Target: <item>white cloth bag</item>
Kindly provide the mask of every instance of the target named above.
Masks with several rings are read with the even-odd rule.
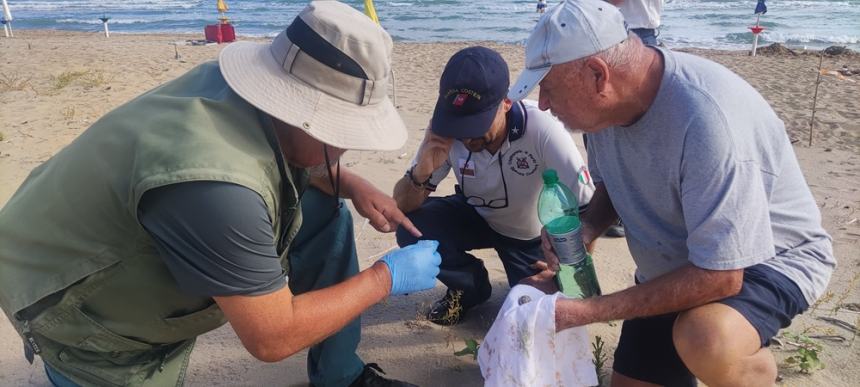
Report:
[[[555,303],[561,293],[547,295],[531,286],[518,285],[512,288],[494,322],[479,349],[478,361],[486,386],[594,386],[598,384],[589,343],[589,337],[585,327],[570,328],[558,333],[555,332]]]

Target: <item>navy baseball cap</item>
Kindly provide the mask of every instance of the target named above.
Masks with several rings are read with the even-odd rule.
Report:
[[[453,55],[449,60],[440,79],[439,96],[433,113],[431,130],[439,136],[454,138],[472,138],[481,137],[489,130],[501,102],[506,96],[509,86],[509,71],[506,63],[499,53],[486,47],[476,46],[464,49]]]

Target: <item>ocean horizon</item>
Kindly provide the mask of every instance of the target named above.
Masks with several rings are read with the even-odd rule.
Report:
[[[493,41],[503,43],[523,44],[539,16],[535,11],[535,0],[412,0],[384,1],[376,0],[375,7],[382,25],[396,41],[412,42]],[[203,26],[217,22],[216,1],[143,0],[139,1],[108,0],[104,1],[86,0],[8,0],[15,29],[48,29],[82,31],[101,31],[101,16],[110,17],[111,33],[198,33],[202,35]],[[767,3],[769,12],[761,17],[761,25],[766,28],[760,37],[760,46],[776,42],[799,48],[822,48],[838,44],[860,50],[860,0],[772,0]],[[659,39],[670,47],[691,47],[725,49],[748,49],[753,38],[748,28],[755,23],[755,0],[670,0],[665,3]],[[273,37],[287,25],[309,1],[305,0],[226,0],[231,10],[227,13],[239,36]],[[361,11],[364,0],[345,1]],[[549,0],[550,7],[559,0]]]

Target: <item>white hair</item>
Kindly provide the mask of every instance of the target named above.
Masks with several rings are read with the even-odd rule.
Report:
[[[629,32],[627,39],[611,47],[592,56],[601,59],[612,69],[626,68],[637,60],[640,50],[643,46],[638,36],[634,32]]]
[[[638,36],[634,33],[630,32],[625,40],[607,49],[592,55],[569,62],[565,63],[559,66],[571,66],[564,69],[565,79],[575,79],[587,63],[590,58],[598,58],[607,64],[608,68],[616,72],[622,73],[630,71],[637,64],[644,52],[645,47]]]

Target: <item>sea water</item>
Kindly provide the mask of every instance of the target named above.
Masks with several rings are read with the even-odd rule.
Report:
[[[523,44],[538,18],[535,12],[536,1],[512,0],[375,0],[375,7],[381,23],[396,41],[421,42],[481,41]],[[133,1],[119,0],[9,0],[16,29],[58,29],[97,32],[101,30],[99,16],[109,16],[112,33],[202,33],[203,26],[217,22],[216,1],[148,0]],[[769,12],[761,18],[765,31],[761,34],[760,45],[778,42],[794,47],[821,48],[832,45],[844,45],[860,50],[860,0],[772,0],[767,2]],[[747,49],[753,39],[747,27],[754,23],[755,0],[670,0],[665,3],[659,39],[671,48],[692,47],[734,49]],[[239,35],[272,37],[281,31],[309,1],[303,0],[226,0],[230,10],[227,15],[235,25]],[[363,0],[345,1],[362,10]],[[557,4],[559,0],[548,0],[550,6]]]

